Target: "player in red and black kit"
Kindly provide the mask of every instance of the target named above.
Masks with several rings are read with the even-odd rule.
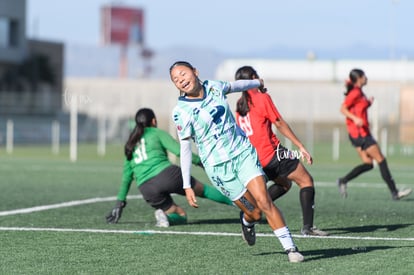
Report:
[[[346,175],[338,179],[338,185],[341,196],[347,198],[347,183],[361,174],[372,169],[374,160],[378,163],[383,180],[385,181],[392,194],[392,199],[397,200],[409,195],[413,189],[398,190],[392,177],[385,158],[380,149],[376,141],[370,133],[367,110],[373,102],[373,97],[367,99],[361,88],[367,84],[367,78],[363,70],[359,69],[353,69],[350,73],[346,85],[345,99],[341,107],[341,112],[345,115],[347,128],[350,140],[352,144],[356,149],[363,163],[355,167]]]
[[[302,235],[310,235],[325,236],[329,234],[313,226],[314,214],[314,207],[315,189],[312,177],[300,161],[300,159],[306,159],[308,164],[312,164],[312,157],[300,141],[293,132],[287,122],[283,119],[269,95],[263,90],[261,91],[257,88],[242,92],[241,98],[237,101],[236,117],[238,125],[243,129],[253,146],[255,147],[264,171],[269,180],[269,183],[275,182],[267,188],[272,200],[275,200],[286,193],[291,188],[291,181],[296,182],[300,189],[300,201],[302,209],[303,219],[303,227],[301,231]],[[251,66],[245,66],[238,69],[235,76],[236,80],[241,79],[260,79],[257,73]],[[299,149],[299,151],[292,151],[282,146],[277,136],[272,130],[272,124],[274,124],[280,133],[293,142]]]

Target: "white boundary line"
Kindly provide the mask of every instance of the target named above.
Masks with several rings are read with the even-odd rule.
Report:
[[[104,198],[93,198],[89,199],[72,201],[61,203],[34,207],[19,209],[7,211],[2,211],[0,212],[0,216],[5,216],[19,214],[30,213],[48,210],[73,206],[81,205],[86,204],[90,204],[99,202],[114,201],[118,198],[114,197],[106,197]],[[142,198],[142,195],[136,195],[134,196],[130,196],[126,197],[129,199],[134,198]]]
[[[114,197],[107,197],[101,198],[93,198],[89,199],[72,201],[54,204],[27,208],[13,210],[5,211],[0,211],[0,216],[6,216],[18,214],[30,213],[54,209],[67,207],[93,203],[110,201],[114,201],[118,198]],[[381,183],[359,183],[352,187],[362,187],[367,188],[365,187],[376,188],[383,188],[386,186]],[[315,186],[320,186],[327,187],[336,186],[336,183],[330,182],[315,182]],[[129,199],[142,199],[142,195],[131,195],[126,198]]]
[[[0,231],[32,231],[55,232],[72,232],[95,233],[105,233],[128,234],[140,234],[144,235],[159,234],[182,235],[192,235],[215,236],[240,236],[240,233],[212,232],[198,232],[176,231],[166,231],[148,230],[144,231],[122,230],[89,229],[54,228],[15,227],[0,227]],[[0,216],[5,216],[19,214],[30,213],[54,209],[100,202],[114,201],[118,198],[115,197],[94,198],[82,200],[71,201],[62,203],[26,208],[0,212]],[[360,240],[373,240],[396,241],[414,241],[414,238],[392,238],[370,237],[334,236],[326,236],[322,237],[318,236],[291,235],[296,238],[320,238],[337,239]],[[266,237],[274,237],[274,234],[270,234],[258,233],[257,236]],[[143,195],[133,195],[128,197],[128,199],[141,199]]]
[[[147,230],[143,231],[125,230],[116,230],[94,229],[82,229],[60,228],[46,228],[24,227],[0,227],[0,231],[26,231],[33,232],[37,231],[46,232],[65,232],[88,233],[106,233],[127,234],[131,234],[150,235],[155,234],[178,235],[186,235],[209,236],[241,236],[240,233],[214,232],[200,232],[178,231],[169,231]],[[414,241],[414,238],[398,238],[376,237],[340,236],[314,236],[292,235],[293,237],[298,238],[307,238],[330,239],[335,239],[358,240],[371,240],[378,241],[376,240],[387,241]],[[276,237],[272,234],[258,233],[257,236],[262,237]]]
[[[114,197],[105,197],[103,198],[93,198],[89,199],[72,201],[54,204],[27,208],[13,210],[5,211],[0,211],[0,216],[6,216],[18,214],[30,213],[60,208],[80,205],[87,204],[95,203],[99,202],[114,201],[118,198]],[[359,183],[352,187],[362,187],[367,188],[365,187],[378,188],[384,188],[385,186],[384,184],[374,183]],[[321,186],[325,187],[336,186],[336,183],[330,182],[315,182],[315,186]],[[132,195],[127,197],[127,199],[142,199],[142,195]]]

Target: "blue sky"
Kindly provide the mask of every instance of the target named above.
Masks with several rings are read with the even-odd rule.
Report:
[[[145,40],[148,47],[158,49],[180,46],[208,48],[227,53],[244,53],[279,46],[309,48],[309,50],[341,48],[358,45],[387,48],[392,52],[397,48],[414,49],[414,38],[412,27],[414,23],[414,0],[348,0],[344,1],[334,0],[258,0],[254,1],[236,0],[173,0],[131,0],[117,1],[93,0],[80,1],[58,0],[27,0],[27,33],[30,38],[48,39],[73,44],[100,45],[100,18],[99,9],[103,4],[118,3],[145,9]]]

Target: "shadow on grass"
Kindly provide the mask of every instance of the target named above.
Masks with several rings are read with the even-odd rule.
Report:
[[[183,224],[183,226],[188,225],[194,225],[213,224],[240,224],[240,220],[238,219],[212,219],[200,220],[196,220],[192,219],[192,220],[187,223],[188,224]],[[131,225],[142,225],[155,224],[155,220],[142,221],[134,221],[122,220],[124,221],[119,221],[118,224]]]
[[[240,220],[238,219],[210,219],[206,220],[193,220],[187,223],[190,224],[196,225],[207,224],[240,224]]]
[[[414,200],[414,198],[410,197],[411,198],[404,198],[398,201],[399,202],[413,202]]]
[[[348,248],[340,248],[322,249],[302,251],[301,252],[304,256],[306,262],[323,259],[352,255],[364,253],[367,253],[378,250],[386,250],[390,249],[401,248],[398,246],[356,246]],[[259,256],[275,254],[284,254],[284,252],[270,252],[266,253],[253,254],[255,256]],[[403,246],[406,247],[414,247],[412,246]]]
[[[385,224],[377,225],[357,226],[353,227],[349,227],[331,228],[326,228],[323,230],[330,231],[337,231],[335,234],[359,233],[373,232],[379,230],[393,231],[404,228],[414,225],[414,224],[409,223],[411,224],[403,224],[383,225]]]
[[[360,226],[348,227],[326,228],[322,229],[327,232],[331,235],[344,235],[354,233],[367,233],[374,232],[378,230],[385,230],[390,232],[409,227],[414,225],[414,223],[409,223],[407,224],[399,224],[383,225],[385,224],[375,225]],[[191,220],[186,224],[180,226],[193,225],[210,225],[217,224],[215,225],[226,224],[233,224],[237,225],[241,223],[239,219],[206,219],[204,220]],[[126,220],[122,221],[119,221],[118,224],[130,225],[141,226],[147,226],[153,224],[155,225],[155,221],[131,221]],[[267,221],[263,220],[259,223],[267,226]],[[181,225],[173,225],[175,226],[179,226]]]
[[[303,251],[302,254],[306,257],[306,261],[310,261],[329,258],[344,256],[359,254],[363,253],[367,253],[378,250],[386,250],[398,248],[400,247],[396,246],[353,246],[355,247],[345,248],[339,248],[323,249]]]

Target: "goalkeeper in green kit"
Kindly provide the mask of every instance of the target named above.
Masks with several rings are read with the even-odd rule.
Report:
[[[135,118],[135,127],[131,133],[128,140],[125,145],[125,157],[122,180],[122,183],[118,193],[116,205],[105,218],[108,223],[117,223],[121,217],[123,208],[126,206],[126,198],[132,182],[135,180],[139,190],[146,201],[155,209],[156,226],[161,227],[166,227],[176,224],[185,224],[187,221],[186,211],[174,202],[171,196],[174,193],[185,196],[185,192],[183,188],[183,181],[180,167],[171,163],[168,158],[167,151],[169,151],[177,156],[180,156],[180,145],[171,135],[164,131],[157,128],[157,121],[154,112],[148,108],[142,108],[137,111]],[[204,184],[191,176],[191,185],[197,196],[205,198],[221,203],[229,205],[233,205],[232,201],[220,193],[215,187]],[[192,159],[193,164],[201,166],[200,158],[194,153]]]

